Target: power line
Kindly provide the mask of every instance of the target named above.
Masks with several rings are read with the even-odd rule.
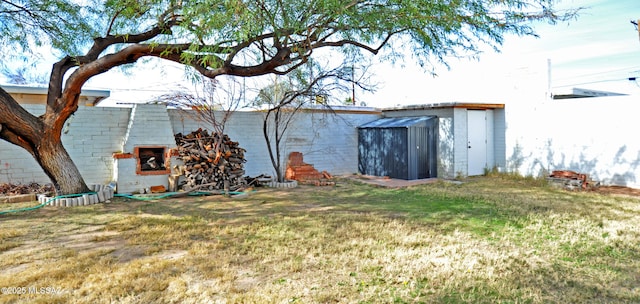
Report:
[[[634,71],[629,71],[629,73],[640,72],[636,69],[640,69],[640,66],[633,66],[631,67],[630,67],[618,69],[606,71],[596,72],[588,74],[582,74],[577,76],[573,76],[556,79],[553,80],[555,81],[559,81],[573,79],[578,78],[582,78],[601,75],[618,72],[629,70],[633,70]]]
[[[602,80],[596,81],[577,83],[564,85],[558,86],[554,86],[554,88],[571,87],[579,85],[591,84],[607,82],[626,81],[631,81],[637,84],[637,77],[626,77],[628,78],[612,79]]]

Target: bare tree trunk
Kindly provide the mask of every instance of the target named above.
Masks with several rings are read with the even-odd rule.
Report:
[[[89,191],[89,190],[78,169],[74,163],[58,137],[52,136],[43,136],[37,147],[34,157],[44,171],[50,179],[54,186],[58,194],[65,194],[84,193]]]
[[[275,151],[276,155],[274,155],[274,148],[272,145],[272,139],[269,133],[269,129],[268,127],[270,114],[274,112],[274,110],[268,110],[263,121],[263,133],[272,165],[276,173],[276,182],[284,182],[284,176],[282,173],[280,162],[280,155],[278,138],[277,131],[277,122],[275,122],[278,119],[274,119],[274,122],[276,129],[275,133],[276,140],[275,147]]]
[[[55,124],[47,124],[42,117],[33,116],[23,108],[5,91],[0,88],[0,133],[0,138],[24,149],[34,157],[45,173],[50,179],[56,190],[57,194],[66,194],[83,193],[89,190],[80,173],[62,144],[60,136],[64,120]]]
[[[276,160],[277,174],[278,182],[285,182],[285,174],[283,174],[284,168],[282,168],[281,153],[281,148],[280,144],[282,136],[283,135],[280,129],[281,119],[280,115],[281,113],[281,108],[277,108],[275,112],[274,123],[275,127],[275,142]]]

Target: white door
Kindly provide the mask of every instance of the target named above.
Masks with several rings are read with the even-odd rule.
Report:
[[[468,142],[468,170],[467,174],[470,176],[484,174],[484,171],[487,166],[487,141],[486,118],[486,111],[482,110],[467,110]]]

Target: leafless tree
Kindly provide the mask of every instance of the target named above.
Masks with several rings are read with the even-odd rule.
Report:
[[[355,86],[366,91],[373,91],[375,87],[369,83],[368,73],[364,72],[356,79],[353,72],[353,64],[344,63],[334,69],[324,69],[319,65],[310,61],[308,65],[275,80],[273,84],[260,90],[256,98],[255,104],[265,112],[263,123],[263,133],[272,165],[278,182],[284,182],[285,178],[282,158],[283,140],[297,113],[301,110],[311,107],[321,107],[328,111],[332,111],[331,104],[342,104],[340,98],[345,94],[350,94]]]
[[[181,110],[183,114],[210,127],[213,134],[217,134],[213,149],[216,153],[220,153],[221,146],[226,124],[231,115],[237,110],[244,98],[245,91],[240,83],[233,77],[223,77],[213,79],[196,75],[194,82],[194,90],[183,88],[173,93],[162,95],[160,99]]]

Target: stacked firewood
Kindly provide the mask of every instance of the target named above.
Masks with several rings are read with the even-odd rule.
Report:
[[[185,176],[185,182],[182,188],[187,191],[198,190],[214,190],[235,191],[240,190],[246,186],[246,179],[242,176],[245,174],[244,165],[246,161],[244,157],[245,149],[239,147],[238,142],[231,141],[227,134],[214,133],[210,134],[207,130],[198,129],[198,130],[185,135],[179,133],[175,135],[177,146],[178,155],[185,165],[180,166],[178,172]]]

